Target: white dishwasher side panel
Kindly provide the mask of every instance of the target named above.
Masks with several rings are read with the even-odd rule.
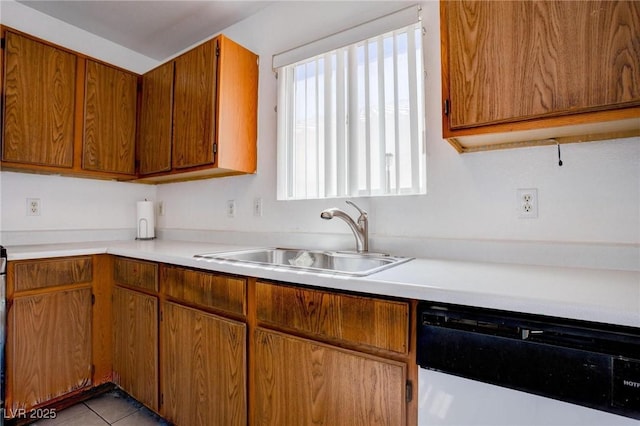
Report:
[[[419,368],[419,405],[418,426],[628,426],[640,426],[640,421],[634,419],[523,392],[421,368]]]

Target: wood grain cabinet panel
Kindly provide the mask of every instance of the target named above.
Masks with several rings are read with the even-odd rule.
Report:
[[[2,159],[4,161],[68,168],[72,168],[73,160],[76,67],[77,57],[70,53],[11,32],[6,32],[4,87],[4,109]]]
[[[163,401],[161,413],[166,419],[178,425],[201,426],[218,426],[247,425],[246,367],[246,325],[169,302],[162,302],[161,340],[162,344],[161,374]]]
[[[405,385],[407,376],[405,364],[338,348],[258,328],[255,332],[255,416],[253,424],[258,425],[288,426],[309,425],[390,425],[406,425]]]
[[[158,388],[159,384],[158,371],[158,343],[158,298],[115,286],[113,296],[113,359],[114,381],[133,397],[153,410],[158,411]]]
[[[217,167],[230,172],[243,173],[255,173],[257,166],[257,124],[259,61],[258,56],[224,36],[218,37],[220,45],[220,53],[218,73],[218,81],[217,146],[218,156],[216,160]]]
[[[7,409],[15,411],[19,409],[27,409],[61,396],[75,390],[91,386],[91,372],[92,368],[91,347],[92,336],[91,329],[91,288],[83,288],[22,297],[17,297],[13,300],[8,317],[7,366]]]
[[[312,337],[343,341],[347,343],[406,354],[408,350],[409,328],[409,303],[368,297],[356,296],[297,287],[267,283],[258,281],[256,287],[257,318],[260,324],[275,326],[279,328],[305,333]]]
[[[115,283],[156,292],[158,291],[158,265],[155,263],[119,257],[114,258],[114,279]]]
[[[173,87],[174,71],[174,62],[172,61],[142,75],[142,94],[140,114],[140,127],[138,145],[140,165],[138,174],[143,175],[171,170],[172,126]]]
[[[86,170],[135,175],[135,148],[137,97],[137,78],[135,74],[124,71],[87,59],[86,74],[84,138],[82,167]]]
[[[640,135],[640,18],[640,2],[622,0],[548,1],[500,1],[444,0],[440,2],[441,34],[443,135],[459,153],[487,150],[628,138]]]
[[[143,76],[142,123],[139,138],[142,182],[161,182],[254,173],[257,166],[257,107],[258,85],[258,56],[229,39],[221,35],[196,47],[164,65]],[[166,131],[172,125],[171,147],[169,152],[165,141]],[[145,93],[145,82],[148,78],[150,88],[157,87],[156,96]],[[173,69],[173,98],[170,104],[170,80],[167,74]],[[167,158],[171,158],[171,170],[167,170]],[[154,85],[151,81],[161,80],[165,82]],[[146,163],[159,165],[147,168]]]
[[[447,14],[451,114],[450,123],[452,129],[539,117],[613,108],[640,103],[640,3],[625,1],[582,1],[504,2],[449,1],[441,3]]]
[[[93,279],[93,265],[91,257],[88,256],[84,257],[80,257],[27,261],[20,261],[15,263],[14,286],[14,291],[18,292],[56,286],[86,283],[90,283]]]
[[[246,293],[247,279],[219,274],[197,271],[171,266],[163,265],[161,272],[161,289],[168,296],[183,302],[194,304],[205,308],[209,308],[227,313],[242,315],[246,315]]]
[[[216,52],[217,40],[212,40],[201,45],[182,55],[175,60],[175,76],[173,144],[173,168],[183,168],[214,163],[214,154],[213,149],[216,119],[216,91],[217,63]]]

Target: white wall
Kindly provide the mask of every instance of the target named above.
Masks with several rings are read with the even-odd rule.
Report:
[[[564,165],[558,168],[556,147],[541,147],[460,155],[442,138],[440,111],[439,11],[437,2],[424,2],[422,15],[427,34],[425,44],[427,105],[428,194],[423,196],[373,198],[360,201],[370,210],[371,228],[377,248],[431,255],[456,256],[497,260],[510,255],[514,247],[522,252],[512,261],[553,263],[553,256],[563,256],[556,263],[567,262],[567,250],[584,255],[585,246],[624,249],[627,262],[640,266],[637,247],[640,242],[640,138],[591,143],[564,145],[562,151]],[[269,7],[257,15],[225,30],[225,34],[259,54],[260,60],[258,175],[164,185],[158,188],[157,198],[166,204],[166,216],[158,219],[165,230],[186,229],[289,233],[309,232],[314,234],[311,244],[319,244],[316,233],[350,233],[343,222],[319,220],[319,211],[330,206],[347,207],[342,200],[307,201],[276,201],[276,125],[275,121],[276,83],[271,67],[272,55],[318,38],[401,6],[398,2],[389,3],[339,2],[323,3],[287,2]],[[519,219],[516,210],[516,188],[538,188],[539,218]],[[254,197],[263,197],[264,217],[253,217],[251,207]],[[225,215],[225,201],[229,199],[236,199],[238,216],[232,219]],[[587,266],[602,255],[596,252],[583,260]],[[486,250],[496,250],[496,256],[487,255]],[[575,258],[569,263],[581,263]]]
[[[439,3],[423,2],[423,19],[427,34],[425,46],[427,105],[428,194],[420,196],[363,199],[359,202],[369,210],[374,248],[401,254],[539,263],[551,263],[640,268],[640,138],[562,146],[564,166],[558,167],[555,146],[460,155],[442,139],[440,119]],[[166,215],[158,218],[159,236],[175,238],[225,239],[282,245],[293,244],[323,246],[336,241],[345,248],[351,247],[352,238],[344,222],[320,220],[321,209],[334,206],[347,207],[342,200],[276,201],[276,124],[274,108],[276,101],[276,82],[271,67],[272,55],[406,6],[400,2],[284,2],[270,6],[254,16],[225,30],[225,34],[260,55],[258,130],[258,174],[162,185],[152,187],[113,183],[106,200],[101,197],[105,182],[2,173],[2,230],[73,229],[85,227],[120,228],[132,217],[133,201],[144,196],[165,202]],[[39,188],[43,194],[52,194],[53,200],[45,200],[43,211],[55,212],[54,216],[42,218],[44,225],[33,223],[19,213],[33,188]],[[539,219],[517,219],[515,188],[538,188]],[[47,25],[38,24],[42,37],[51,39],[63,29],[69,43],[81,33],[59,22],[47,21]],[[142,58],[129,58],[118,65],[140,72],[154,67]],[[90,43],[88,54],[107,60],[108,41]],[[263,217],[252,216],[252,202],[255,197],[263,198]],[[237,217],[226,217],[225,201],[233,198],[237,205]],[[97,204],[91,223],[87,223],[82,206]],[[82,189],[83,195],[74,195],[76,187]],[[96,188],[93,196],[88,188]],[[53,205],[55,210],[44,210]]]
[[[3,172],[1,181],[2,243],[6,245],[64,241],[65,242],[94,240],[135,239],[136,215],[136,202],[146,199],[155,200],[156,186],[99,180],[7,172]],[[40,200],[41,212],[40,216],[27,216],[26,198],[36,198]]]

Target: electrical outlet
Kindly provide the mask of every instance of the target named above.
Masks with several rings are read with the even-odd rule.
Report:
[[[27,198],[26,203],[27,208],[26,215],[29,216],[40,216],[41,212],[41,206],[40,199],[36,198]]]
[[[262,202],[262,198],[255,198],[254,201],[253,208],[253,212],[254,216],[256,216],[261,217],[263,212]]]
[[[517,189],[517,206],[520,219],[521,218],[538,218],[538,196],[536,188],[529,188],[527,189]]]
[[[164,216],[165,214],[165,208],[164,203],[163,201],[159,201],[158,204],[158,215],[160,216]]]
[[[227,216],[231,218],[235,217],[236,211],[236,207],[235,200],[228,200],[227,203]]]

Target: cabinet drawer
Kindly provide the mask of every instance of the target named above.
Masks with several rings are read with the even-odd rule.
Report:
[[[224,275],[191,270],[163,265],[161,272],[162,288],[166,295],[185,302],[230,313],[245,315],[246,311],[245,303],[246,297],[246,279]]]
[[[313,337],[320,337],[404,354],[408,353],[409,319],[409,305],[405,302],[334,293],[330,292],[262,282],[257,282],[256,289],[257,318],[260,324],[271,325],[284,329],[298,331]]]
[[[125,258],[115,258],[114,265],[114,280],[116,283],[153,291],[158,291],[158,267],[157,263],[139,261]]]
[[[92,259],[90,256],[82,257],[64,258],[18,262],[14,265],[14,288],[16,292],[71,284],[90,283],[92,280]]]

